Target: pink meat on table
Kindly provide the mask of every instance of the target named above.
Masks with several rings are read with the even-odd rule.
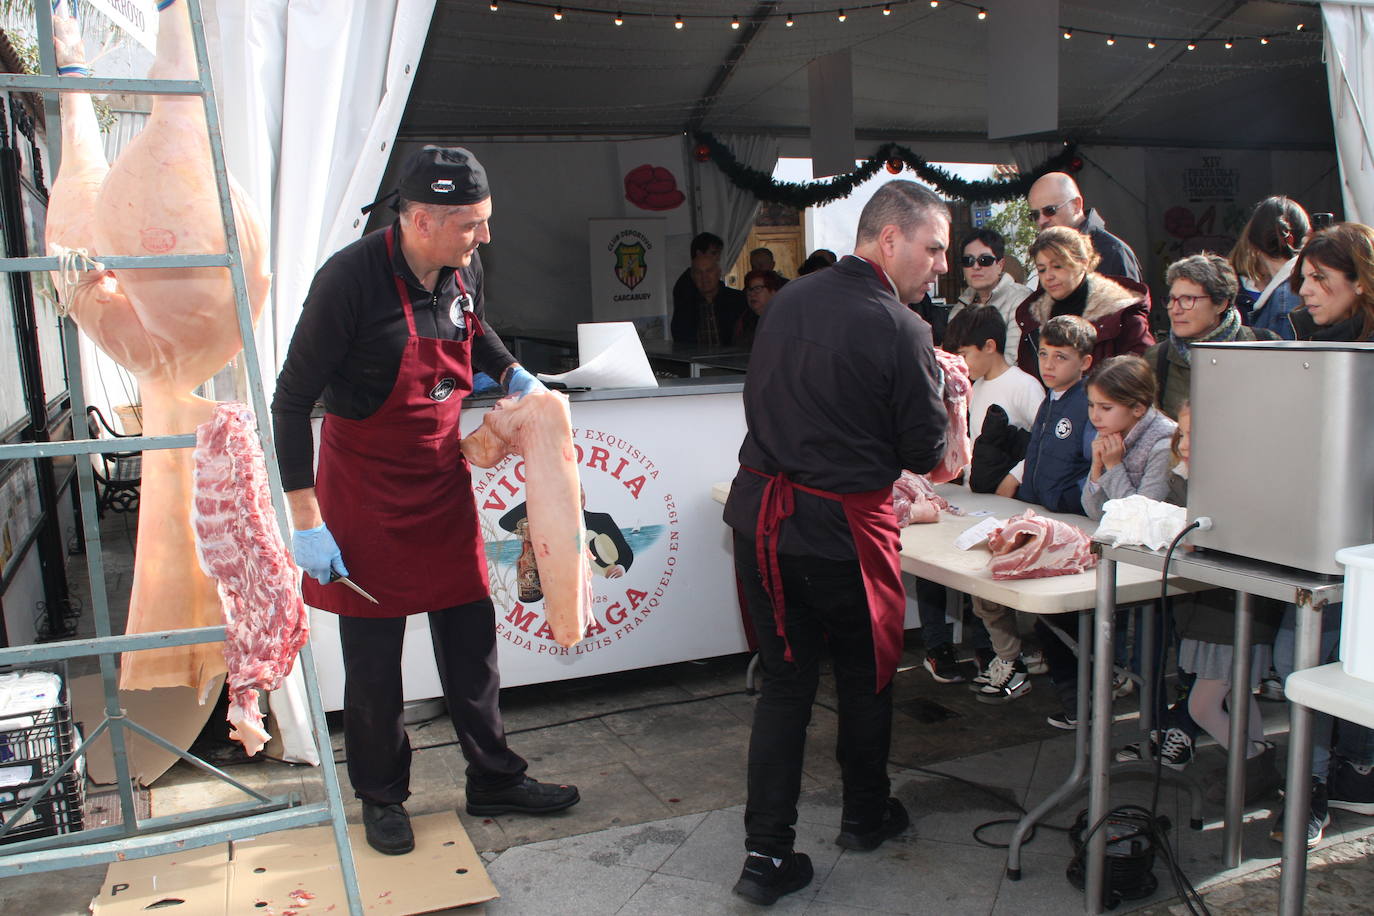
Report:
[[[299,590],[300,573],[285,546],[271,500],[267,470],[252,411],[244,404],[226,403],[218,405],[213,418],[195,431],[193,520],[199,561],[204,572],[215,581],[227,631],[223,651],[228,670],[229,704],[228,721],[235,727],[230,736],[240,741],[251,757],[268,740],[258,703],[258,690],[275,690],[290,671],[309,633],[308,615]]]
[[[925,476],[903,471],[893,488],[893,510],[900,528],[911,524],[937,523],[941,512],[949,509],[949,503],[935,492],[933,485]]]
[[[1075,574],[1093,568],[1097,558],[1090,552],[1090,541],[1087,535],[1074,525],[1037,515],[1029,509],[989,535],[988,543],[993,555],[990,566],[994,579],[1022,579]]]
[[[968,399],[971,389],[971,384],[966,363],[960,356],[936,347],[935,352],[938,363],[944,374],[944,393],[943,398],[949,421],[946,450],[940,464],[927,475],[932,482],[937,484],[951,481],[958,477],[971,462],[972,454],[972,444],[969,435],[968,412]]]
[[[481,427],[463,439],[462,450],[470,463],[479,467],[492,467],[509,454],[521,455],[525,465],[526,505],[530,542],[533,549],[543,593],[545,617],[556,641],[565,648],[579,642],[590,622],[591,576],[587,554],[580,488],[567,397],[555,392],[535,392],[518,399],[508,398],[499,402],[484,418]]]

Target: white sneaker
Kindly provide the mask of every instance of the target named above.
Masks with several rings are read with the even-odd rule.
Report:
[[[1021,658],[1026,667],[1028,673],[1034,675],[1042,675],[1048,673],[1048,666],[1045,661],[1043,651],[1036,649],[1032,649],[1021,652]]]
[[[1032,688],[1025,666],[1019,658],[1012,663],[996,657],[989,665],[987,673],[990,681],[981,687],[976,698],[981,702],[995,704],[1005,703],[1026,693]]]
[[[1135,681],[1126,673],[1117,669],[1113,676],[1112,695],[1115,700],[1129,695],[1135,690]]]

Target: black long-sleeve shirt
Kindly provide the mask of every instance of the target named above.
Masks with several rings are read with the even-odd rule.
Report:
[[[769,474],[784,471],[793,482],[835,493],[865,492],[891,486],[904,468],[920,474],[936,467],[944,453],[948,420],[938,388],[938,370],[928,324],[902,304],[869,263],[848,256],[833,267],[791,281],[773,297],[758,326],[743,395],[748,432],[739,453],[741,464]],[[782,525],[779,552],[849,561],[855,557],[853,538],[840,503],[796,490],[794,514]],[[766,479],[743,469],[736,476],[724,514],[725,522],[752,540]]]
[[[394,254],[388,259],[384,230],[375,231],[335,253],[317,272],[306,299],[278,380],[271,407],[283,488],[288,491],[314,486],[313,441],[309,415],[318,399],[329,413],[355,420],[368,418],[382,406],[394,387],[408,330],[394,277],[399,276],[406,285],[419,337],[462,340],[470,331],[473,314],[485,330],[472,341],[473,368],[498,379],[515,360],[486,322],[481,257],[475,252],[468,267],[443,267],[432,292],[423,288],[401,253],[399,221]],[[459,294],[458,275],[473,300],[473,313],[464,316],[464,328],[456,327],[449,318],[450,306]]]

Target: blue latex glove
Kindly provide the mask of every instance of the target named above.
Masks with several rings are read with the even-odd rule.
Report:
[[[348,576],[348,571],[343,562],[340,549],[325,524],[314,528],[293,531],[292,540],[292,554],[298,566],[322,584],[328,584],[332,573],[342,576]]]
[[[517,364],[512,367],[507,376],[506,383],[506,393],[520,398],[534,391],[547,391],[546,387],[534,376],[526,371],[523,367]]]

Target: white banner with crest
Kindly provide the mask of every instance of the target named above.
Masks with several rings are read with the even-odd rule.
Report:
[[[665,220],[660,218],[638,219],[589,219],[588,228],[593,320],[597,322],[633,321],[643,338],[664,339],[669,308],[666,273]]]

